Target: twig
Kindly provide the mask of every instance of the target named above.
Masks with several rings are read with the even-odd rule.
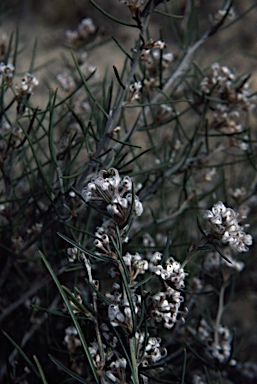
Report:
[[[154,1],[150,1],[148,5],[147,13],[144,20],[142,24],[142,28],[141,33],[139,36],[138,43],[135,49],[135,54],[133,58],[131,63],[131,67],[128,75],[123,87],[121,87],[120,91],[116,105],[113,109],[105,128],[105,131],[102,137],[97,146],[96,150],[94,154],[94,158],[96,158],[100,155],[103,148],[106,143],[106,140],[108,136],[108,133],[112,131],[116,127],[123,105],[126,96],[127,90],[136,71],[139,61],[141,54],[140,43],[146,33],[147,29],[150,19],[155,7]],[[90,168],[85,171],[78,179],[76,183],[77,188],[80,189],[80,183],[85,181],[85,175],[89,175],[93,172],[94,168],[94,163],[91,163]],[[120,145],[118,142],[115,147]]]
[[[221,322],[222,315],[224,310],[224,299],[225,291],[227,283],[228,282],[224,281],[221,287],[219,295],[219,302],[218,309],[216,317],[214,333],[214,342],[217,346],[219,343],[219,329]]]
[[[101,370],[102,370],[105,364],[105,356],[101,334],[99,327],[98,318],[97,316],[94,316],[94,322],[97,340],[98,346],[100,352],[101,362]],[[89,282],[95,286],[95,283],[93,279],[92,274],[91,265],[89,260],[83,252],[80,256],[80,259],[84,265],[87,271],[88,275]],[[98,313],[97,300],[97,294],[94,290],[92,293],[93,301],[93,307],[96,314]],[[101,379],[101,383],[105,384],[105,382],[104,378],[100,375]]]
[[[191,59],[193,55],[206,41],[209,37],[214,35],[223,24],[228,14],[232,4],[230,0],[226,8],[226,12],[222,19],[217,23],[211,27],[208,31],[204,33],[202,37],[190,47],[187,50],[185,54],[174,73],[170,76],[169,80],[165,84],[161,93],[156,94],[149,104],[155,104],[163,100],[170,91],[176,84],[176,83],[188,68],[191,62]],[[132,130],[135,132],[143,126],[145,121],[151,110],[150,105],[142,111],[135,127],[134,127],[123,136],[120,141],[124,142],[131,136]],[[117,143],[113,147],[114,151],[118,149],[121,144]],[[117,105],[120,107],[122,105]]]

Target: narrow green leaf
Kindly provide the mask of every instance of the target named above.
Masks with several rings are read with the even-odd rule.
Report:
[[[48,190],[54,192],[52,184],[51,186],[47,179],[43,169],[35,147],[32,142],[32,141],[27,132],[19,122],[18,121],[19,125],[23,131],[23,132],[26,137],[32,152],[34,158],[36,163],[37,167],[36,171],[38,171],[40,176],[41,176],[44,184],[48,189]],[[50,196],[49,193],[48,196]]]
[[[6,337],[13,345],[24,359],[36,375],[40,378],[40,374],[39,373],[33,364],[28,357],[23,351],[19,345],[3,330],[3,333]]]
[[[83,378],[82,378],[77,374],[73,372],[65,366],[59,361],[56,358],[49,354],[49,357],[54,363],[58,367],[65,372],[71,377],[75,379],[79,382],[86,384],[91,384],[88,382]]]
[[[124,345],[122,338],[119,333],[116,327],[112,327],[112,330],[116,336],[119,342],[119,347],[120,345],[122,349],[127,362],[131,370],[131,371],[133,375],[133,368],[131,360],[131,357],[128,352],[127,347],[128,346]]]
[[[37,40],[36,38],[33,46],[31,61],[30,64],[28,71],[30,73],[32,73],[34,70],[34,65],[36,57],[38,44]]]
[[[8,63],[10,59],[10,55],[13,47],[12,46],[14,34],[13,32],[10,36],[8,44],[7,51],[5,57],[5,64],[9,64]],[[15,48],[16,48],[14,52],[13,59],[13,64],[15,68],[16,60],[17,51],[18,43],[18,36],[19,32],[18,31],[18,27],[16,30],[16,39]]]
[[[170,17],[170,18],[183,19],[184,17],[185,16],[171,14],[169,13],[163,12],[158,10],[154,10],[154,13],[161,14],[159,15]]]
[[[121,45],[118,41],[113,35],[112,38],[116,44],[119,48],[130,61],[134,60],[133,59],[126,51]],[[123,88],[123,85],[122,86]]]
[[[39,250],[40,257],[41,257],[45,265],[52,277],[59,291],[68,310],[73,321],[75,327],[77,331],[82,345],[86,356],[90,366],[92,372],[96,381],[96,383],[99,383],[99,380],[97,372],[86,342],[85,338],[79,323],[73,311],[73,309],[56,275],[51,266],[47,260],[44,254]]]
[[[111,135],[110,139],[118,143],[123,145],[124,146],[132,147],[133,148],[137,148],[141,149],[143,147],[134,144],[130,144],[130,143],[126,141],[127,142],[123,142],[117,139],[112,136]]]
[[[57,159],[54,141],[54,126],[55,126],[54,122],[54,118],[55,104],[57,96],[57,89],[54,93],[50,107],[49,120],[48,138],[49,146],[50,151],[52,159],[56,167],[57,167]]]
[[[79,244],[75,241],[62,234],[57,232],[58,236],[59,236],[69,243],[70,244],[77,248],[77,249],[94,258],[99,260],[111,262],[114,262],[114,260],[108,257],[102,256],[95,254],[92,252],[86,249]]]
[[[71,179],[76,178],[84,172],[86,171],[86,170],[89,166],[89,164],[87,163],[76,172],[72,174],[70,174],[66,176],[67,175],[62,175],[61,178],[64,179]]]
[[[101,105],[96,99],[89,86],[87,81],[84,76],[80,68],[75,56],[73,52],[71,50],[71,54],[75,64],[77,70],[80,76],[88,94],[89,94],[90,98],[92,99],[99,109],[107,119],[109,119],[109,115],[108,114]]]
[[[85,279],[85,281],[89,286],[92,291],[96,293],[101,300],[103,302],[107,305],[109,306],[109,305],[113,304],[113,301],[109,299],[105,296],[98,290],[96,288],[88,279]]]
[[[19,29],[18,25],[17,25],[15,33],[15,41],[14,46],[13,59],[13,63],[14,67],[16,67],[16,63],[18,59],[18,54],[19,54],[18,50],[19,46]],[[8,48],[9,50],[9,47]]]
[[[32,304],[31,307],[43,312],[48,313],[52,315],[58,316],[66,318],[69,318],[69,316],[60,311],[55,310],[51,310],[47,308],[42,307],[38,305]]]
[[[149,281],[154,277],[154,275],[150,275],[145,278],[141,280],[134,285],[135,290],[136,289],[145,284]]]
[[[33,358],[37,366],[40,376],[42,380],[43,384],[48,384],[43,370],[41,365],[37,357],[35,356],[37,355],[33,355]]]
[[[89,0],[91,4],[92,4],[105,16],[111,20],[119,24],[135,28],[137,28],[139,27],[135,24],[130,24],[121,20],[116,18],[110,14],[108,13],[102,8],[93,0]]]
[[[71,291],[66,287],[62,285],[63,290],[68,294],[69,298],[69,300],[73,302],[75,306],[81,310],[87,317],[87,318],[92,320],[92,318],[91,314],[84,305],[80,303]]]
[[[28,128],[27,132],[27,136],[24,137],[24,138],[19,145],[16,146],[15,149],[22,147],[25,143],[27,139],[28,134],[29,135],[32,128],[37,115],[38,109],[39,108],[36,108],[33,113],[33,115]]]

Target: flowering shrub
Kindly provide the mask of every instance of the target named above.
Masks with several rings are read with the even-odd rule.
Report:
[[[254,358],[256,340],[246,335],[243,321],[238,320],[245,301],[243,297],[255,279],[254,238],[256,231],[256,163],[255,94],[251,87],[249,74],[239,74],[224,63],[210,63],[205,68],[197,51],[214,36],[224,33],[243,18],[228,2],[210,16],[206,31],[197,28],[201,7],[200,2],[138,1],[113,1],[122,14],[118,19],[107,4],[103,8],[94,0],[88,0],[113,25],[119,24],[118,33],[135,31],[136,43],[130,47],[113,37],[112,49],[117,48],[122,64],[113,62],[113,73],[102,73],[89,57],[94,50],[110,43],[101,23],[91,17],[80,19],[77,28],[67,30],[65,38],[71,53],[53,75],[56,86],[44,105],[36,105],[34,97],[45,80],[34,65],[34,52],[29,69],[20,81],[16,63],[20,53],[17,34],[15,41],[3,34],[0,43],[0,136],[0,218],[2,267],[0,285],[7,292],[1,299],[2,342],[6,354],[0,370],[0,381],[27,383],[32,382],[131,383],[135,384],[158,383],[256,383],[257,370]],[[162,23],[167,34],[154,28],[155,23]]]

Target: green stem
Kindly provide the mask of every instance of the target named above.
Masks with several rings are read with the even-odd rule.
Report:
[[[136,338],[134,335],[129,341],[130,348],[130,352],[133,369],[133,375],[132,375],[134,379],[134,384],[139,384],[138,368],[137,359],[137,355]]]
[[[219,296],[219,300],[218,311],[216,317],[214,335],[214,340],[215,344],[219,344],[219,332],[218,330],[220,325],[223,312],[224,308],[224,298],[226,286],[226,282],[223,282],[223,283],[220,290]]]

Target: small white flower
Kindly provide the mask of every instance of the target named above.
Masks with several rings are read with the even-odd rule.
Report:
[[[246,245],[252,245],[252,239],[251,235],[246,235],[242,228],[239,224],[237,220],[239,213],[236,213],[232,208],[226,208],[222,202],[219,202],[213,206],[212,211],[208,210],[204,213],[203,217],[209,221],[212,226],[209,235],[221,240],[224,243],[228,243],[231,247],[235,249],[239,252],[246,252],[248,249]]]
[[[244,240],[243,240],[245,244],[249,246],[252,245],[253,241],[253,240],[252,236],[248,234],[249,235],[245,235],[244,238]]]
[[[0,79],[2,78],[3,80],[7,82],[11,82],[13,78],[15,68],[14,67],[11,63],[8,63],[6,66],[2,61],[0,64]]]

